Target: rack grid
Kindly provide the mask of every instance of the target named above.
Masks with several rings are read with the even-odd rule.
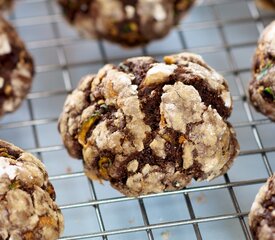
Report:
[[[275,167],[275,124],[254,110],[247,101],[247,85],[250,78],[251,61],[257,40],[265,25],[274,19],[274,13],[257,9],[253,0],[206,0],[194,7],[188,16],[164,39],[154,42],[143,48],[125,49],[104,41],[81,39],[74,30],[66,24],[54,0],[17,0],[15,10],[9,18],[16,27],[36,60],[36,75],[31,92],[22,106],[18,111],[3,118],[0,123],[0,137],[13,143],[35,154],[44,162],[57,193],[57,200],[65,217],[65,233],[61,239],[66,240],[81,239],[126,240],[147,240],[212,239],[252,239],[247,222],[248,211],[259,188],[273,172]],[[73,160],[67,155],[57,131],[57,121],[67,94],[72,91],[81,77],[85,74],[95,72],[106,63],[117,63],[128,57],[142,55],[150,55],[160,59],[165,55],[182,51],[190,51],[200,54],[215,68],[228,79],[234,102],[234,110],[230,120],[236,129],[241,148],[241,152],[234,165],[225,175],[210,182],[193,183],[184,190],[131,198],[123,196],[111,188],[108,183],[101,184],[90,181],[84,175],[81,161]]]

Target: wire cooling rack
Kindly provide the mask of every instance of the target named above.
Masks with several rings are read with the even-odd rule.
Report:
[[[45,164],[57,193],[57,200],[65,217],[65,231],[62,239],[146,240],[219,239],[252,239],[247,222],[247,216],[253,200],[259,188],[272,173],[275,167],[275,124],[254,110],[247,101],[246,92],[250,74],[251,60],[259,34],[274,17],[273,12],[261,11],[256,8],[254,1],[248,0],[207,0],[193,9],[185,20],[164,39],[153,43],[144,48],[124,49],[104,41],[88,40],[80,39],[74,30],[65,23],[54,0],[18,0],[15,9],[10,19],[16,27],[36,60],[36,76],[31,93],[18,111],[3,118],[0,123],[0,137],[17,145],[37,155]],[[124,197],[110,187],[108,183],[101,184],[89,181],[83,173],[81,162],[73,160],[66,153],[57,130],[57,119],[61,111],[66,96],[76,85],[81,76],[96,71],[107,62],[117,63],[128,57],[147,54],[161,59],[163,55],[187,50],[201,54],[207,62],[222,73],[228,79],[234,102],[234,110],[230,120],[236,129],[241,148],[241,152],[234,165],[228,173],[210,182],[193,183],[184,190],[132,198]]]

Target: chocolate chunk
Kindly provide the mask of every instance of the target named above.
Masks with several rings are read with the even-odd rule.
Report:
[[[193,178],[197,180],[212,179],[226,172],[232,164],[239,151],[239,147],[233,128],[226,120],[232,110],[232,100],[225,79],[205,63],[200,56],[188,52],[164,57],[165,62],[161,63],[150,57],[140,57],[128,59],[117,67],[109,64],[100,69],[97,74],[84,77],[77,88],[67,99],[62,113],[59,120],[59,129],[65,145],[70,154],[74,157],[84,159],[85,173],[92,179],[111,181],[112,186],[126,195],[134,196],[184,188]]]
[[[93,37],[101,38],[130,47],[146,44],[152,40],[161,38],[168,34],[170,30],[174,25],[178,24],[180,20],[191,7],[194,4],[195,0],[175,0],[169,1],[165,0],[155,1],[129,0],[111,0],[107,1],[93,0],[57,0],[63,11],[65,17],[69,23],[77,28],[81,34],[87,37]]]

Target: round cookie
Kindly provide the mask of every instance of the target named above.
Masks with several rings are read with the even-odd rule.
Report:
[[[106,65],[97,74],[84,77],[77,88],[66,100],[63,112],[59,120],[59,129],[65,145],[71,156],[84,159],[85,173],[92,179],[109,180],[112,186],[117,189],[125,195],[134,196],[184,188],[193,178],[197,180],[210,180],[224,173],[228,170],[239,151],[239,146],[233,129],[227,121],[232,109],[232,102],[227,83],[224,78],[206,64],[200,56],[188,53],[184,53],[165,57],[163,64],[150,57],[129,58],[118,66]]]
[[[13,239],[32,240],[57,240],[63,231],[64,225],[63,217],[58,207],[55,202],[55,192],[51,183],[49,182],[47,173],[43,164],[32,155],[24,151],[9,143],[0,140],[0,239],[5,240]]]
[[[261,8],[266,9],[270,9],[275,10],[275,0],[256,0],[257,7],[258,6]]]
[[[81,34],[87,37],[93,37],[101,38],[130,47],[146,44],[152,40],[161,38],[168,34],[170,30],[174,25],[178,24],[180,20],[191,7],[194,4],[195,0],[171,0],[173,1],[161,0],[152,1],[150,0],[111,0],[107,1],[97,0],[58,0],[59,3],[68,22],[77,28]]]
[[[266,183],[262,186],[257,195],[254,201],[249,214],[249,223],[252,234],[255,240],[271,240],[275,239],[275,175],[274,175],[268,179]]]
[[[24,44],[12,26],[0,16],[0,117],[6,113],[12,112],[16,110],[20,105],[22,101],[26,96],[31,86],[32,80],[34,73],[34,69],[32,57],[30,55],[27,51]]]
[[[1,10],[11,9],[12,6],[14,1],[12,0],[0,0],[0,10],[3,11]]]
[[[262,113],[268,117],[275,122],[275,20],[264,30],[259,40],[257,49],[254,57],[253,72],[253,77],[250,83],[249,88],[249,94],[251,102],[254,106],[256,110]]]

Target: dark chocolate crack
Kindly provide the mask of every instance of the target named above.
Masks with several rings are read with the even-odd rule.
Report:
[[[220,96],[221,92],[213,90],[206,81],[198,76],[194,75],[186,70],[184,67],[178,67],[176,70],[174,75],[171,77],[175,79],[175,80],[183,82],[184,84],[193,86],[199,93],[202,99],[206,106],[212,106],[212,108],[216,109],[219,114],[225,119],[227,119],[231,114],[231,109],[225,107],[223,99]]]

